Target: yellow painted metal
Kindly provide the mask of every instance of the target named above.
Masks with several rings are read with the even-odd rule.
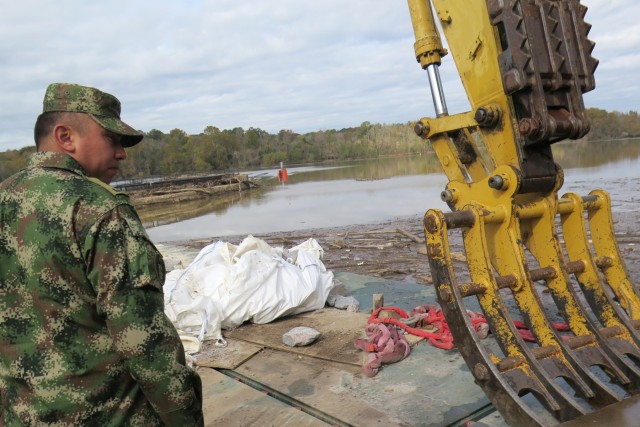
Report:
[[[594,190],[590,194],[596,196],[599,202],[596,208],[588,210],[588,217],[591,235],[596,254],[596,262],[600,264],[609,285],[613,290],[620,303],[632,320],[640,320],[640,298],[634,286],[629,279],[620,254],[614,232],[610,198],[607,192],[600,190]]]
[[[517,145],[512,142],[517,138],[515,120],[509,98],[505,95],[496,58],[498,54],[495,33],[488,20],[485,3],[481,1],[449,1],[435,0],[433,4],[438,12],[438,16],[449,45],[471,105],[471,112],[449,117],[445,116],[438,119],[423,118],[421,121],[427,130],[423,137],[429,138],[450,180],[454,181],[471,182],[482,178],[497,165],[519,165]],[[427,0],[408,0],[416,39],[416,45],[427,46],[431,51],[416,50],[416,56],[420,58],[430,57],[441,52],[440,38],[429,6],[425,4]],[[480,157],[471,165],[464,167],[456,164],[456,150],[451,148],[458,132],[463,131],[469,134],[479,132],[492,160],[493,165],[483,165]],[[490,128],[479,128],[473,113],[480,107],[491,107],[499,112],[498,124]],[[425,38],[439,42],[425,44],[420,42]],[[425,66],[439,61],[420,62]],[[473,170],[471,174],[464,174],[465,169]]]
[[[607,297],[603,286],[601,285],[596,266],[590,251],[584,215],[584,204],[581,196],[573,193],[563,195],[557,209],[560,214],[566,250],[570,262],[580,262],[584,268],[576,273],[576,277],[588,298],[593,300],[592,306],[597,307],[596,314],[603,327],[608,328],[616,328],[619,332],[616,336],[633,345],[634,341],[628,328],[622,328],[623,324],[620,318],[616,313],[613,304]]]
[[[511,289],[518,307],[541,346],[551,349],[550,355],[563,365],[563,371],[573,379],[575,385],[587,396],[592,396],[593,394],[573,367],[573,363],[567,360],[568,355],[563,351],[560,339],[547,319],[541,302],[529,275],[525,258],[524,248],[521,244],[521,235],[518,221],[512,209],[503,222],[490,223],[486,225],[487,241],[489,245],[489,253],[494,269],[499,276],[511,274],[517,278],[518,284]],[[468,252],[478,250],[472,245],[468,247],[465,240],[465,248]]]
[[[494,215],[500,213],[510,217],[510,204],[529,205],[538,203],[547,214],[526,230],[534,236],[526,239],[539,256],[547,259],[540,261],[555,268],[559,273],[549,283],[560,292],[568,280],[560,258],[562,251],[554,232],[549,236],[550,242],[546,243],[536,236],[537,232],[529,228],[553,230],[556,210],[558,204],[557,191],[563,178],[559,175],[557,188],[548,194],[519,194],[516,188],[520,185],[519,164],[519,147],[524,143],[518,131],[510,98],[505,94],[498,62],[499,46],[497,31],[490,23],[485,1],[432,0],[441,27],[446,37],[471,106],[471,112],[431,119],[423,117],[419,124],[422,136],[429,139],[449,180],[447,201],[453,210],[460,210],[470,204],[478,204]],[[640,319],[640,301],[624,270],[614,238],[608,196],[600,195],[602,208],[589,211],[591,228],[599,263],[624,308],[628,310],[632,319]],[[444,51],[429,0],[408,0],[416,41],[416,56],[423,66],[439,63]],[[509,239],[492,238],[490,233],[488,240],[491,256],[495,266],[501,265],[504,252],[513,252]],[[498,113],[497,122],[485,127],[477,124],[474,112],[479,108],[486,108]],[[578,335],[586,332],[582,321],[575,317],[573,304],[569,304],[574,330]],[[491,159],[491,164],[485,165],[480,155],[476,138],[481,138]],[[506,226],[517,240],[520,236],[516,229],[522,225],[516,220],[507,222]],[[489,179],[498,176],[502,182],[499,187],[489,185]],[[519,256],[518,263],[525,265],[524,256]],[[462,158],[460,152],[465,152],[466,158]]]
[[[432,145],[445,172],[450,181],[469,182],[475,182],[487,178],[488,174],[483,164],[478,150],[474,146],[475,159],[469,163],[464,164],[458,153],[455,141],[473,141],[474,136],[470,133],[468,129],[461,129],[456,132],[452,132],[448,134],[437,134],[431,140]]]
[[[423,68],[433,64],[441,64],[441,56],[445,56],[447,52],[443,47],[438,31],[436,27],[432,10],[430,5],[429,0],[408,0],[409,8],[412,19],[413,27],[416,40],[414,47],[416,58]]]
[[[538,263],[540,268],[554,273],[546,278],[545,283],[552,295],[558,308],[562,313],[574,335],[571,342],[580,342],[579,351],[590,366],[605,366],[610,375],[620,383],[630,384],[629,378],[608,355],[622,360],[622,364],[628,363],[623,351],[638,355],[638,349],[629,332],[619,320],[610,317],[614,314],[608,301],[603,301],[607,308],[603,307],[596,315],[606,321],[606,327],[615,328],[615,333],[605,337],[595,323],[589,319],[585,305],[580,303],[580,299],[570,280],[567,263],[557,234],[555,221],[559,203],[554,192],[553,197],[547,197],[532,205],[518,209],[520,214],[526,210],[535,211],[540,215],[531,215],[526,218],[520,215],[520,225],[523,241]],[[566,246],[573,246],[573,239],[580,240],[582,236],[568,233],[567,238],[571,240]],[[587,294],[589,298],[601,297],[602,289]],[[631,374],[637,372],[637,368],[632,364],[628,369]],[[582,268],[586,268],[586,263],[579,259]],[[614,342],[622,339],[624,343]],[[588,357],[584,356],[586,352],[590,353]],[[579,204],[573,206],[582,208]]]
[[[527,375],[542,375],[545,384],[560,376],[568,379],[575,391],[597,406],[608,404],[618,399],[590,370],[591,366],[600,366],[619,384],[629,384],[628,374],[640,380],[640,367],[628,363],[626,354],[639,355],[640,334],[630,328],[640,324],[640,297],[627,275],[616,243],[608,194],[600,190],[593,191],[587,201],[576,195],[557,198],[563,181],[562,168],[557,168],[554,187],[524,186],[520,168],[528,153],[525,139],[520,135],[511,97],[505,94],[498,58],[501,52],[498,30],[491,25],[486,0],[431,0],[470,103],[470,111],[455,115],[421,119],[415,127],[419,135],[430,141],[449,181],[443,197],[453,211],[471,212],[476,219],[474,225],[463,225],[463,236],[471,284],[440,283],[438,291],[442,299],[476,295],[506,358],[530,360],[533,367],[539,362],[547,372],[524,370]],[[439,63],[445,54],[428,0],[408,0],[416,39],[416,57],[423,68]],[[532,275],[533,270],[553,294],[555,303],[564,314],[573,336],[566,344],[554,329],[541,299]],[[505,292],[512,295],[524,320],[538,341],[534,360],[514,332],[514,327],[503,299]],[[435,257],[432,267],[451,263],[446,235],[431,235],[425,228],[430,259]],[[597,322],[590,318],[571,282],[571,273],[575,274],[589,302],[596,307]],[[599,267],[628,318],[609,297],[598,272]],[[562,222],[565,245],[560,242],[556,228],[558,216]],[[584,212],[588,212],[588,222],[593,248],[589,244]],[[482,145],[490,157],[487,164],[479,153]],[[443,218],[441,211],[431,210],[431,217]],[[493,356],[491,363],[499,365],[500,359]],[[491,117],[489,124],[485,119],[487,111]]]
[[[501,110],[500,122],[496,127],[479,129],[495,165],[518,165],[518,154],[516,140],[520,137],[516,132],[517,126],[510,100],[505,93],[497,60],[499,49],[498,37],[489,20],[485,1],[432,0],[437,11],[443,31],[471,106],[471,111],[475,112],[480,107],[494,105]]]
[[[520,226],[525,246],[529,249],[541,268],[550,268],[554,271],[554,275],[546,280],[546,285],[554,295],[561,310],[565,312],[572,332],[577,336],[591,335],[583,310],[579,306],[569,285],[570,279],[566,271],[566,264],[561,246],[555,228],[556,200],[553,196],[541,200],[533,205],[540,212],[540,216],[532,216],[527,219],[520,218]],[[533,209],[532,205],[522,209]]]
[[[474,129],[477,125],[477,123],[472,112],[463,113],[454,115],[446,116],[433,120],[426,118],[421,119],[420,123],[425,127],[425,133],[421,136],[425,138],[430,138],[436,135],[458,130],[461,129]]]
[[[527,357],[521,351],[521,345],[518,341],[518,332],[514,331],[513,323],[509,322],[509,311],[505,305],[500,294],[500,290],[492,273],[493,268],[489,262],[490,254],[486,239],[485,220],[481,209],[473,206],[466,207],[476,215],[476,221],[473,227],[464,228],[464,240],[469,268],[469,273],[472,283],[484,286],[486,291],[478,295],[478,300],[491,326],[491,331],[496,337],[506,357],[519,357],[526,361]],[[515,288],[520,287],[516,280]]]
[[[454,211],[471,204],[482,206],[490,215],[512,217],[511,205],[538,205],[547,214],[524,226],[529,238],[524,239],[544,264],[552,266],[559,273],[548,283],[559,292],[567,295],[568,276],[563,269],[562,250],[554,231],[554,220],[558,203],[557,191],[562,181],[560,168],[557,188],[548,194],[519,194],[517,189],[520,184],[519,163],[519,148],[524,143],[518,131],[510,98],[505,94],[498,62],[499,44],[497,32],[489,22],[486,1],[432,0],[441,27],[445,35],[471,106],[471,112],[431,119],[426,117],[420,120],[422,136],[429,139],[449,180],[447,201]],[[597,255],[597,264],[601,267],[620,302],[633,320],[640,320],[640,300],[624,269],[614,236],[608,196],[598,193],[601,208],[589,210],[589,222]],[[427,0],[408,0],[416,39],[416,55],[423,66],[439,62],[444,51],[430,5]],[[487,240],[493,265],[497,268],[504,265],[505,253],[514,254],[513,242],[521,239],[519,218],[496,226],[489,226]],[[499,112],[496,125],[483,127],[476,122],[474,111],[485,107]],[[583,321],[576,314],[575,304],[567,303],[573,331],[578,335],[587,333]],[[526,276],[526,262],[523,253],[511,261],[521,266],[509,265],[506,269]],[[481,138],[491,159],[491,164],[484,164],[478,149],[477,138]],[[499,189],[489,185],[489,180],[497,175],[503,181]],[[547,242],[535,235],[542,233],[538,229],[552,230]],[[461,158],[461,144],[472,154],[466,159]],[[581,257],[588,265],[590,257]],[[587,271],[584,277],[595,274]],[[568,237],[579,239],[578,234]]]
[[[499,296],[500,291],[494,276],[490,272],[488,248],[485,239],[485,219],[480,209],[469,206],[469,211],[473,212],[475,219],[473,227],[465,227],[465,240],[469,240],[476,250],[468,252],[467,262],[472,266],[471,272],[472,286],[481,289],[478,298],[484,311],[489,314],[487,319],[496,338],[504,354],[500,357],[493,353],[488,353],[478,341],[477,335],[472,331],[464,342],[476,341],[477,350],[483,357],[490,371],[498,371],[508,377],[511,372],[512,387],[516,384],[528,391],[535,391],[550,411],[558,414],[562,409],[557,398],[563,400],[568,397],[562,392],[558,392],[556,386],[550,378],[540,373],[534,355],[522,341],[514,325],[509,319],[509,311]],[[437,292],[445,310],[449,310],[456,304],[461,304],[459,293],[466,286],[457,284],[451,262],[446,221],[443,213],[436,209],[431,209],[425,215],[425,232],[427,249],[430,257],[435,263],[445,267],[447,271],[438,283]],[[473,352],[461,347],[461,352],[470,366],[475,366]],[[570,402],[564,410],[572,418],[583,413]],[[502,396],[517,399],[518,388],[504,387]],[[461,317],[467,325],[467,333],[472,330],[469,319],[466,315]],[[500,399],[496,406],[507,405],[504,400]],[[539,424],[535,414],[530,413],[532,420]],[[518,372],[527,377],[522,384],[522,377],[518,378]],[[491,218],[492,223],[500,220]],[[486,381],[487,377],[480,380]]]
[[[504,177],[505,185],[501,190],[492,189],[486,181],[472,184],[450,183],[450,189],[461,196],[455,203],[465,203],[464,209],[474,211],[481,221],[482,226],[478,225],[463,229],[465,249],[467,256],[469,271],[472,281],[486,285],[487,275],[507,276],[511,275],[516,279],[510,288],[520,310],[527,320],[541,347],[550,348],[549,357],[553,357],[584,395],[593,397],[593,393],[581,377],[573,368],[561,346],[560,340],[546,316],[529,275],[523,247],[521,243],[521,233],[513,202],[517,187],[508,183],[517,182],[517,176],[511,167],[503,166],[496,169],[496,173]],[[499,293],[485,293],[478,300],[489,299],[482,304],[483,308],[501,304]],[[489,262],[482,262],[480,258],[487,258]],[[485,312],[488,318],[494,314]]]
[[[489,261],[491,257],[486,239],[485,223],[481,209],[469,205],[468,209],[475,213],[477,219],[473,227],[465,228],[464,233],[464,239],[471,282],[482,286],[487,290],[478,296],[478,300],[491,326],[492,333],[497,336],[498,341],[501,345],[506,357],[519,357],[524,358],[516,337],[517,333],[513,329],[512,324],[508,322],[509,312],[499,294],[499,289],[492,271]]]
[[[440,117],[436,119],[422,118],[419,123],[422,130],[422,137],[430,141],[447,177],[450,181],[475,182],[484,179],[488,173],[487,167],[484,163],[478,151],[476,140],[477,136],[476,122],[473,113],[468,112],[462,114]],[[469,142],[476,156],[472,162],[464,164],[460,158],[456,146],[456,139],[463,139]]]

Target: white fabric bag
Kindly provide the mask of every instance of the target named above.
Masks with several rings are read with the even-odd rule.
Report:
[[[203,248],[191,264],[184,270],[174,270],[168,274],[164,285],[165,299],[165,312],[181,334],[203,341],[213,339],[222,340],[221,329],[232,329],[247,321],[264,324],[283,316],[314,310],[324,307],[327,297],[333,286],[333,272],[327,271],[321,260],[324,251],[314,238],[287,251],[272,247],[262,240],[249,235],[237,246],[220,241]]]

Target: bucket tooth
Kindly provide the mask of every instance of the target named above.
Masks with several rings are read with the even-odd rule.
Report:
[[[607,344],[604,348],[610,352],[626,375],[631,379],[631,383],[627,388],[631,391],[638,391],[640,368],[640,335],[637,328],[639,322],[631,317],[628,313],[637,313],[637,295],[628,279],[620,258],[615,240],[606,243],[607,258],[620,263],[615,271],[609,271],[611,278],[621,272],[625,272],[623,280],[615,281],[611,287],[602,279],[597,270],[597,263],[589,244],[584,211],[587,209],[589,217],[594,219],[591,234],[605,232],[604,237],[598,236],[592,239],[599,242],[601,254],[603,250],[601,239],[615,239],[610,213],[608,196],[601,190],[583,198],[576,194],[570,193],[563,196],[558,206],[569,262],[574,265],[578,264],[582,267],[572,272],[575,276],[586,301],[602,326],[599,332]],[[612,295],[619,295],[625,302],[628,312],[624,311],[613,299]],[[601,210],[600,215],[595,214],[595,210]],[[607,265],[613,265],[610,261]]]
[[[590,233],[606,231],[604,241],[613,235],[607,197],[597,191],[584,198],[570,194],[559,200],[552,196],[496,212],[480,204],[469,203],[463,209],[447,214],[435,209],[429,210],[424,217],[425,234],[430,265],[439,300],[460,352],[485,393],[511,424],[543,424],[520,396],[530,393],[559,421],[566,421],[622,400],[625,394],[620,387],[633,394],[639,390],[640,370],[640,319],[633,318],[640,313],[634,306],[640,299],[625,274],[616,245],[603,242],[592,236],[596,256],[592,256],[586,232],[585,211],[589,213]],[[491,355],[479,339],[466,315],[465,297],[477,299],[503,355]],[[454,228],[461,228],[466,254],[470,283],[458,284],[450,255],[448,232]],[[514,322],[513,316],[522,318],[537,341],[537,346],[524,342]],[[557,310],[570,328],[560,336],[551,320]],[[564,250],[556,231],[556,220],[559,216],[566,242]],[[607,259],[604,275],[605,282],[597,272],[597,259]],[[613,299],[625,298],[624,311]],[[571,274],[575,275],[579,287],[571,282]],[[596,209],[609,215],[596,215]],[[505,298],[516,302],[507,304]],[[547,300],[547,291],[553,299]]]
[[[589,226],[597,260],[603,260],[601,268],[609,285],[615,294],[618,301],[631,320],[640,320],[640,297],[636,288],[629,279],[619,251],[614,231],[610,199],[608,193],[602,190],[594,190],[589,194],[597,200],[587,204]]]
[[[520,227],[521,222],[526,221],[526,217],[536,217],[546,212],[545,205],[531,203],[528,210],[523,209],[513,210],[510,214],[498,217],[489,215],[486,208],[466,207],[476,211],[477,220],[473,227],[463,228],[464,244],[468,255],[479,252],[477,246],[479,240],[484,239],[488,242],[489,252],[484,269],[495,270],[499,275],[514,274],[518,279],[517,285],[510,288],[515,301],[524,321],[542,347],[557,348],[558,351],[541,359],[540,363],[552,378],[562,377],[575,390],[578,395],[588,400],[590,405],[601,406],[620,400],[619,394],[607,384],[599,379],[590,369],[594,366],[605,366],[613,372],[620,383],[627,383],[628,379],[620,371],[593,343],[590,347],[582,347],[572,350],[556,332],[531,279],[531,275],[523,245],[526,240]],[[555,270],[555,277],[563,277],[558,267],[551,265],[543,265],[541,272],[551,268]],[[579,335],[585,335],[591,333],[586,329]],[[499,218],[489,221],[485,222],[485,218]],[[470,265],[470,273],[473,274],[474,268]]]
[[[600,332],[599,327],[588,317],[588,311],[570,282],[566,260],[556,232],[555,220],[557,199],[550,197],[518,210],[520,229],[524,244],[529,250],[540,266],[539,270],[554,272],[541,277],[565,321],[574,335],[565,341],[580,362],[588,368],[596,366],[602,369],[610,376],[611,380],[624,387],[629,387],[631,383],[628,374],[637,378],[637,371],[633,370],[624,356],[610,348],[606,339]],[[599,387],[607,387],[603,382]]]
[[[492,402],[509,422],[515,425],[544,425],[537,413],[519,398],[530,392],[543,406],[559,420],[566,421],[582,415],[587,411],[554,381],[556,377],[548,373],[519,334],[506,306],[499,294],[499,287],[486,264],[489,258],[486,242],[482,237],[478,243],[482,250],[474,255],[469,251],[467,259],[478,273],[471,276],[474,286],[458,285],[452,265],[448,240],[448,227],[470,226],[482,233],[482,221],[476,221],[477,217],[472,211],[456,212],[450,215],[449,225],[444,213],[438,210],[429,210],[424,217],[426,242],[430,265],[439,301],[460,352],[479,384]],[[463,292],[477,297],[491,329],[504,355],[502,359],[492,356],[484,347],[466,314]],[[483,261],[486,268],[479,268]],[[513,280],[501,280],[507,284]]]

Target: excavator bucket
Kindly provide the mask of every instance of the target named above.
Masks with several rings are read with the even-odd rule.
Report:
[[[437,118],[423,118],[415,125],[416,134],[430,141],[450,182],[441,195],[453,212],[430,210],[423,216],[427,250],[438,298],[459,350],[476,380],[507,421],[514,425],[544,425],[580,419],[638,394],[640,387],[640,295],[628,276],[615,240],[610,199],[604,190],[594,190],[588,195],[566,194],[559,198],[564,172],[553,160],[551,145],[559,140],[583,138],[591,129],[581,94],[595,88],[594,72],[599,62],[590,55],[594,45],[587,37],[590,27],[584,20],[586,9],[578,0],[437,0],[408,0],[416,39],[416,59],[428,72]],[[459,115],[448,115],[437,67],[448,52],[441,43],[436,17],[444,33],[473,110]],[[466,313],[468,307],[480,305],[497,344],[490,348],[479,339]],[[458,233],[464,244],[467,268],[463,271],[454,270],[449,242],[451,233]]]
[[[632,316],[639,297],[625,274],[611,229],[611,214],[606,193],[599,191],[583,198],[571,193],[552,206],[545,200],[525,206],[514,205],[512,211],[493,216],[478,206],[447,214],[437,210],[427,211],[424,220],[429,260],[440,304],[451,329],[455,342],[476,380],[507,420],[515,425],[532,424],[547,425],[544,415],[549,414],[559,421],[567,421],[619,401],[637,392],[640,384],[638,319]],[[500,349],[489,352],[477,336],[466,314],[469,298],[478,300]],[[450,256],[448,234],[451,229],[461,229],[468,264],[468,282],[458,282]],[[535,338],[535,343],[525,341],[519,330],[518,321],[526,324]],[[565,241],[566,257],[554,228],[556,217],[561,222]],[[593,246],[589,243],[585,213],[593,236]],[[555,326],[561,321],[570,329],[560,332]],[[535,399],[533,405],[520,397],[531,394]],[[605,229],[600,228],[598,216],[606,218]],[[555,319],[555,312],[560,312],[564,319]]]

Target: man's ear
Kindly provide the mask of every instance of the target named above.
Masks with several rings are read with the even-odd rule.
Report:
[[[77,135],[77,131],[68,125],[59,124],[54,127],[53,132],[53,137],[56,144],[59,149],[65,152],[70,153],[74,153],[76,149],[76,145],[75,144]]]

